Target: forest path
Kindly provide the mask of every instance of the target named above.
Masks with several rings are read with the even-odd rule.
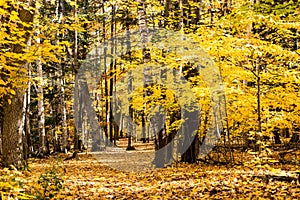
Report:
[[[89,154],[98,160],[102,164],[117,170],[130,172],[145,171],[154,169],[154,164],[152,163],[154,159],[155,155],[154,146],[153,141],[148,142],[144,143],[138,140],[132,140],[132,146],[136,149],[134,150],[126,151],[127,146],[128,138],[122,138],[116,141],[117,145],[112,147],[106,147],[105,151],[93,152],[89,152],[79,153],[80,155]]]

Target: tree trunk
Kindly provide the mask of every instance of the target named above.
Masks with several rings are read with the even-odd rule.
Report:
[[[153,162],[154,162],[156,168],[161,168],[165,166],[166,162],[166,157],[167,149],[163,149],[163,148],[166,144],[166,138],[165,127],[160,130],[159,130],[156,128],[161,126],[156,123],[160,123],[162,119],[161,119],[159,115],[155,117],[157,118],[152,119],[153,130],[155,138],[155,157]]]
[[[76,79],[75,77],[74,98],[74,110],[73,110],[75,118],[74,125],[74,150],[81,150],[81,148],[79,142],[79,125],[80,127],[79,118],[79,83],[77,78]],[[74,41],[73,54],[74,60],[73,62],[74,76],[77,77],[78,71],[79,70],[78,55],[78,33],[76,29],[74,32]],[[77,8],[78,7],[74,6],[74,16],[77,21]],[[77,3],[76,0],[75,3]]]
[[[281,144],[282,143],[280,139],[280,129],[276,128],[273,130],[274,137],[275,143],[276,144]]]
[[[298,130],[299,132],[298,127],[293,133],[291,138],[289,142],[290,143],[298,143],[299,141],[299,134]]]
[[[22,112],[23,108],[24,94],[24,90],[18,89],[14,97],[11,101],[11,103],[5,102],[3,108],[4,112],[3,127],[2,131],[3,151],[2,162],[3,160],[3,166],[7,167],[13,165],[18,168],[21,168],[25,163],[23,155],[23,143],[22,138],[23,128],[22,124],[23,120],[22,121],[23,114]]]
[[[39,143],[39,147],[38,154],[43,157],[46,153],[47,152],[46,143],[45,121],[44,104],[44,96],[43,87],[44,85],[42,64],[39,58],[36,62],[37,71],[39,79],[37,94],[38,96],[38,123]],[[39,44],[40,44],[40,40],[38,37],[37,42]],[[37,36],[39,33],[39,31],[37,31]]]
[[[171,3],[171,0],[166,0],[164,10],[165,17],[164,20],[164,27],[167,27],[169,24],[169,18],[168,20],[169,16]]]
[[[129,106],[128,109],[129,116],[128,114],[127,118],[128,134],[127,132],[128,141],[126,150],[132,150],[136,149],[132,146],[132,139],[131,141],[133,128],[132,122],[133,112],[131,104],[131,99],[132,98],[128,97]],[[131,45],[130,36],[131,38],[130,31],[130,27],[129,13],[127,9],[126,11],[126,54],[128,54],[128,58],[131,59]],[[127,93],[130,94],[132,91],[132,74],[130,70],[128,73]]]
[[[190,137],[192,138],[187,138],[187,140],[193,140],[193,141],[190,146],[186,151],[186,152],[182,154],[181,158],[181,162],[194,163],[196,163],[199,152],[199,139],[197,134],[194,138]],[[186,134],[185,136],[187,136]]]
[[[138,3],[138,18],[140,35],[142,46],[143,62],[146,63],[150,61],[150,53],[147,49],[146,45],[148,41],[148,29],[146,17],[144,2],[144,0],[139,0]],[[151,68],[148,67],[144,69],[144,86],[145,90],[144,93],[144,97],[148,96],[149,90],[148,88],[151,84],[152,80],[150,72]],[[146,107],[146,103],[144,103],[144,109],[142,113],[142,139],[143,143],[146,143],[146,113],[145,115]]]
[[[199,144],[198,133],[192,131],[197,130],[198,127],[194,127],[195,124],[195,126],[199,123],[195,122],[190,121],[192,120],[186,120],[188,119],[192,119],[196,120],[199,119],[199,115],[197,110],[195,111],[184,110],[184,115],[183,115],[185,120],[189,121],[189,123],[186,122],[186,121],[182,124],[184,136],[183,143],[181,147],[185,149],[188,146],[187,150],[182,154],[181,158],[181,162],[194,163],[196,163],[198,157],[199,151]],[[182,149],[181,152],[183,151]]]
[[[58,74],[59,74],[58,81],[60,84],[60,102],[61,122],[62,133],[61,140],[61,151],[65,153],[67,152],[67,146],[68,146],[67,142],[67,137],[68,133],[67,126],[66,107],[65,98],[65,74],[64,70],[65,70],[64,66],[65,64],[63,58],[59,57],[60,63],[60,68]],[[59,24],[63,24],[65,23],[64,18],[66,10],[65,7],[65,0],[58,0],[57,3],[57,8],[56,17],[60,18],[59,19],[58,22]],[[57,33],[58,38],[62,38],[64,38],[65,34],[63,33]],[[59,40],[60,39],[58,39],[57,42],[58,44]]]
[[[60,152],[61,150],[59,143],[58,136],[57,132],[56,131],[57,127],[56,127],[58,123],[57,119],[58,117],[58,103],[56,99],[55,99],[50,102],[50,113],[52,120],[52,126],[51,130],[52,134],[52,142],[54,154],[56,152]],[[57,92],[57,86],[54,82],[54,78],[52,78],[51,86],[55,89],[51,90],[51,96],[53,97]]]
[[[131,103],[131,97],[128,97],[129,106],[128,109],[129,109],[128,111],[129,115],[127,117],[128,131],[127,135],[128,139],[127,147],[126,150],[135,150],[135,149],[132,145],[133,126],[133,109]],[[133,81],[133,77],[131,71],[129,71],[128,74],[128,94],[131,94],[133,89],[133,84],[132,86]],[[129,29],[127,29],[127,34],[129,34]],[[126,36],[128,37],[128,35]],[[130,39],[129,40],[130,43]],[[130,38],[130,35],[129,37]]]
[[[66,111],[65,94],[65,89],[64,85],[65,85],[64,77],[63,66],[61,66],[61,72],[59,80],[60,78],[60,102],[61,106],[62,124],[62,152],[66,153],[67,151],[67,122]]]
[[[30,87],[28,87],[27,91],[24,96],[23,109],[22,123],[23,129],[22,139],[23,141],[23,154],[24,160],[27,160],[29,156],[30,152],[30,130],[28,132],[28,129],[30,129],[29,115],[29,111],[30,95]],[[28,81],[28,85],[30,85],[30,81]]]
[[[114,72],[115,60],[112,56],[110,66],[110,71],[109,94],[110,98],[109,105],[109,125],[110,141],[111,143],[115,143],[114,138],[115,138],[114,135],[116,135],[116,132],[114,132],[114,124],[113,107],[113,103],[112,99],[115,97],[113,97],[114,81]],[[111,27],[111,43],[112,43],[110,51],[111,51],[111,55],[115,55],[114,54],[115,47],[114,42],[115,42],[114,37],[114,32],[115,12],[115,8],[113,4],[112,6]]]
[[[128,129],[128,144],[126,150],[135,150],[135,149],[132,145],[133,126],[133,111],[131,103],[131,99],[130,96],[128,100],[129,104],[129,116],[127,117]],[[133,78],[130,71],[128,73],[128,93],[129,95],[132,91],[132,86],[133,88],[132,81],[133,83]]]
[[[24,96],[25,90],[22,88],[18,88],[14,89],[15,93],[16,93],[11,100],[5,98],[3,105],[3,111],[2,144],[3,148],[2,163],[4,167],[8,167],[12,165],[20,169],[25,163],[23,152],[23,134],[24,122],[23,118],[24,114],[23,112],[24,100]],[[21,21],[28,24],[33,21],[33,15],[30,11],[21,7],[17,12],[19,13],[19,17]],[[19,44],[14,44],[11,48],[14,53],[20,54],[24,52],[24,48]],[[30,31],[32,27],[25,27],[21,24],[18,24],[18,27],[22,28],[26,31]],[[25,44],[26,44],[30,36],[29,33],[24,36]],[[19,66],[23,68],[26,67],[25,63],[21,62],[20,61]],[[28,3],[32,6],[33,1]],[[7,101],[11,101],[10,103]]]
[[[23,145],[24,154],[24,158],[26,161],[33,152],[33,147],[31,143],[31,135],[30,116],[30,111],[31,93],[31,82],[30,80],[28,81],[27,90],[24,101],[25,105],[25,127],[24,129],[25,133]],[[27,64],[28,72],[28,76],[31,80],[31,64],[29,63]],[[31,45],[31,39],[29,39],[27,47]]]
[[[104,47],[104,59],[103,57],[104,63],[103,62],[104,68],[104,95],[105,99],[104,120],[104,126],[105,142],[105,146],[108,146],[109,144],[108,137],[109,131],[108,127],[109,119],[109,110],[108,93],[108,89],[107,72],[107,47]],[[102,36],[105,44],[106,32],[106,22],[104,18],[102,21],[102,25],[103,31]],[[103,14],[105,13],[105,9],[103,4],[102,8],[102,12]]]

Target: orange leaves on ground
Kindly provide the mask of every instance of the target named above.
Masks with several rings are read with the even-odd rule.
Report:
[[[229,168],[213,166],[201,164],[193,165],[182,164],[167,167],[163,169],[159,169],[143,172],[124,172],[109,168],[102,163],[96,160],[90,155],[80,155],[79,160],[64,161],[64,163],[56,161],[52,158],[46,160],[30,163],[30,172],[17,172],[1,170],[3,172],[10,173],[12,177],[23,182],[22,189],[15,189],[14,191],[20,190],[29,195],[38,195],[43,196],[43,183],[48,180],[47,177],[58,180],[62,180],[62,189],[55,192],[49,189],[54,188],[53,183],[45,194],[50,197],[52,193],[54,199],[186,199],[200,199],[204,198],[213,199],[254,198],[282,198],[293,199],[300,195],[300,189],[297,182],[290,182],[262,179],[258,177],[267,174],[275,174],[279,176],[288,174],[290,173],[280,169],[274,170],[261,169],[259,170],[246,167],[235,167]],[[1,193],[3,193],[3,188],[1,180],[0,183]],[[54,174],[53,169],[56,170]]]

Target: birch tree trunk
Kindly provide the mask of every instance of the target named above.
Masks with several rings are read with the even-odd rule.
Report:
[[[44,85],[43,73],[42,64],[40,60],[40,58],[38,58],[38,60],[36,62],[37,71],[39,79],[37,80],[39,80],[37,92],[38,100],[38,123],[39,143],[39,147],[38,154],[43,157],[46,153],[47,151],[46,146],[46,142],[45,123],[44,102],[44,93],[43,89]],[[40,44],[41,43],[40,38],[37,38],[36,40],[37,44]],[[36,35],[39,35],[40,33],[38,26],[37,28]],[[36,12],[38,12],[38,7],[37,10]]]
[[[146,44],[147,44],[148,40],[148,29],[146,17],[144,2],[144,0],[139,0],[138,3],[138,16],[139,28],[142,45],[142,51],[144,64],[150,61],[150,53],[148,52]],[[152,79],[150,73],[151,68],[147,67],[144,70],[144,86],[145,90],[144,92],[144,96],[145,98],[148,94],[149,93],[147,87],[149,87],[151,85]],[[143,143],[146,143],[146,117],[145,113],[146,109],[146,103],[144,103],[144,110],[142,114],[142,139]]]
[[[60,95],[61,110],[62,120],[62,152],[66,153],[67,151],[67,122],[66,111],[65,94],[64,79],[63,66],[61,66],[60,83],[61,84],[60,89],[61,94]]]
[[[63,60],[64,59],[60,58],[61,64],[60,62],[60,66],[59,73],[58,71],[59,76],[58,80],[60,84],[60,100],[61,112],[62,120],[61,118],[62,124],[61,122],[62,130],[62,135],[61,139],[62,145],[62,152],[67,152],[67,121],[66,112],[65,93],[65,86],[64,69],[64,65]],[[64,4],[65,0],[58,0],[57,11],[57,15],[59,15],[59,23],[65,24],[64,23],[63,19],[65,14],[65,9]],[[62,38],[64,37],[64,33],[58,35]]]
[[[30,111],[31,93],[31,81],[29,80],[27,84],[27,91],[24,100],[25,114],[24,112],[25,122],[23,141],[23,145],[24,157],[25,159],[29,158],[30,154],[34,153],[33,152],[33,147],[31,143],[31,137],[30,115]],[[30,80],[31,78],[31,65],[29,62],[26,67],[27,69],[28,67],[28,76]],[[31,44],[31,39],[29,39],[27,46],[30,46]]]

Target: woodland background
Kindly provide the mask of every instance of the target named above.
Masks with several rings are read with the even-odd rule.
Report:
[[[75,152],[72,157],[78,157],[77,152],[101,150],[101,145],[90,142],[89,138],[98,134],[120,147],[122,141],[128,141],[124,147],[132,151],[135,145],[155,143],[151,147],[157,151],[169,142],[182,122],[177,104],[173,94],[168,92],[165,88],[145,83],[145,88],[128,102],[128,114],[136,120],[134,125],[122,118],[123,130],[115,124],[112,114],[112,100],[116,81],[134,65],[152,61],[153,55],[160,62],[166,63],[181,71],[182,75],[192,84],[201,108],[199,129],[190,147],[181,157],[179,161],[186,163],[196,163],[241,165],[252,163],[260,165],[290,165],[297,175],[299,160],[300,109],[299,90],[299,53],[300,4],[298,0],[285,1],[275,0],[246,1],[182,0],[97,1],[91,0],[40,0],[30,1],[0,0],[0,136],[1,166],[24,170],[35,157],[43,159],[51,155],[64,155],[59,153]],[[180,32],[195,40],[210,56],[219,70],[223,81],[226,98],[224,123],[224,130],[218,143],[211,153],[202,158],[198,157],[199,145],[204,141],[212,116],[210,112],[211,104],[208,91],[205,84],[191,63],[187,62],[176,63],[176,59],[170,59],[162,52],[149,52],[145,45],[138,51],[124,54],[123,63],[115,59],[110,66],[104,69],[97,90],[91,91],[92,97],[91,102],[80,105],[74,101],[77,90],[84,86],[79,84],[75,78],[89,51],[98,43],[103,43],[119,33],[134,29],[141,30],[141,40],[146,37],[145,33],[147,28],[163,28]],[[147,127],[151,125],[144,108],[151,103],[164,105],[170,115],[165,120],[165,129],[152,137],[144,129],[139,136],[134,126],[138,124]],[[91,106],[96,112],[97,126],[89,121],[77,127],[73,116],[78,112],[83,120],[92,117],[87,114]],[[158,167],[162,167],[170,161],[167,152],[164,156],[154,155],[161,161]],[[40,176],[41,182],[50,181],[46,178],[53,175],[60,182],[60,177],[53,174],[51,170],[44,176]],[[89,127],[98,126],[97,133],[89,133]],[[49,196],[44,186],[42,197]],[[210,195],[216,195],[218,191],[208,191]],[[6,170],[2,179],[8,180]],[[107,52],[107,59],[113,53]],[[294,181],[290,176],[286,175],[287,179]],[[130,90],[130,81],[127,86]],[[281,179],[276,176],[272,179]]]

